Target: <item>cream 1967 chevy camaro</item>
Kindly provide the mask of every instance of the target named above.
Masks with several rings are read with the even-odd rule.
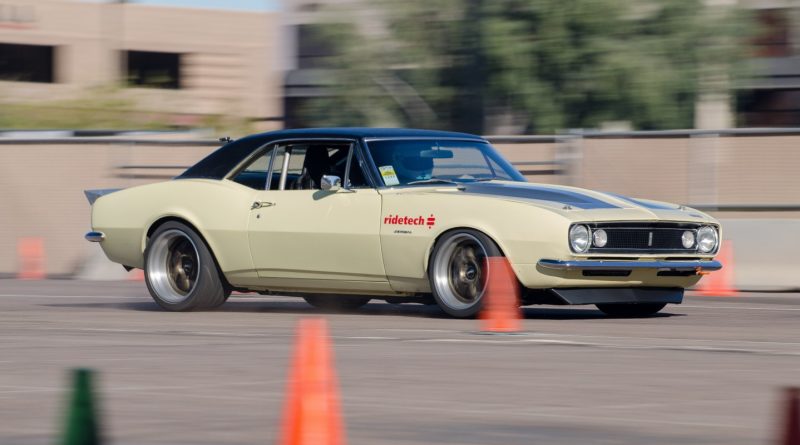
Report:
[[[99,243],[109,259],[128,268],[144,268],[146,284],[155,302],[167,310],[211,309],[224,303],[233,290],[299,296],[318,307],[356,308],[375,298],[395,302],[435,303],[453,317],[470,317],[480,310],[487,273],[487,257],[504,256],[509,262],[520,284],[522,304],[594,304],[604,313],[620,316],[643,316],[656,313],[668,303],[681,303],[684,288],[695,285],[704,273],[722,268],[713,258],[720,246],[719,222],[702,212],[682,206],[569,187],[529,183],[483,138],[461,133],[396,129],[341,128],[289,130],[258,134],[227,143],[173,180],[120,190],[87,190],[92,209],[92,230],[85,238]]]

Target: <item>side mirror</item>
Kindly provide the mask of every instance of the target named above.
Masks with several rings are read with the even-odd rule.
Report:
[[[341,189],[341,178],[337,176],[333,175],[322,175],[320,187],[322,190],[334,192]]]

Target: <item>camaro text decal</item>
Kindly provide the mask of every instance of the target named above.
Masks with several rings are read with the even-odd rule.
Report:
[[[426,218],[422,216],[414,217],[395,215],[390,214],[383,219],[383,224],[388,225],[401,225],[418,226],[427,225],[429,229],[434,226],[436,222],[436,217],[432,214]]]

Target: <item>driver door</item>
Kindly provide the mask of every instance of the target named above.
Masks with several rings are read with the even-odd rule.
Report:
[[[348,142],[325,143],[316,142],[286,143],[284,150],[274,150],[268,190],[258,191],[249,217],[248,232],[251,254],[260,280],[267,286],[297,289],[344,288],[353,289],[389,289],[382,259],[379,235],[381,197],[373,187],[353,187],[332,191],[321,190],[319,177],[308,179],[308,172],[313,170],[307,161],[311,150],[328,150],[330,163],[325,169],[328,173],[346,176],[351,172],[347,168],[355,158],[355,144]],[[358,162],[352,162],[359,169]]]

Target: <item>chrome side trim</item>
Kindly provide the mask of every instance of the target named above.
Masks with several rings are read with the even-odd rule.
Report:
[[[85,239],[91,242],[100,242],[104,240],[106,235],[102,232],[91,231],[93,232],[89,232],[85,235]]]
[[[557,270],[620,270],[643,269],[654,269],[660,271],[688,271],[707,272],[719,270],[723,267],[719,261],[714,260],[706,261],[635,261],[591,260],[564,260],[542,259],[536,264],[543,268]]]

